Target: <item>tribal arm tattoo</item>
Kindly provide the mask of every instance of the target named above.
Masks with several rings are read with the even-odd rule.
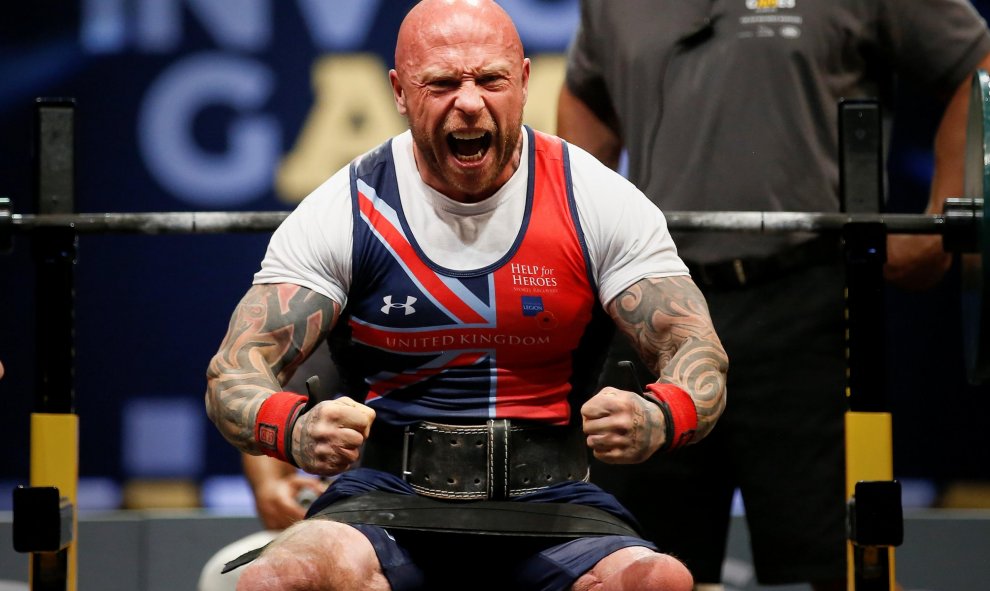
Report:
[[[262,403],[272,393],[280,390],[297,368],[326,336],[337,320],[340,305],[321,294],[294,284],[253,285],[236,307],[223,342],[208,366],[206,401],[207,414],[227,440],[242,451],[255,454],[259,453],[253,432],[257,413]]]
[[[728,358],[714,329],[704,296],[688,276],[642,279],[621,293],[609,304],[608,309],[617,326],[630,340],[644,362],[662,382],[675,384],[689,393],[693,399],[698,413],[698,428],[694,441],[700,440],[711,430],[724,408],[726,375],[728,367]]]

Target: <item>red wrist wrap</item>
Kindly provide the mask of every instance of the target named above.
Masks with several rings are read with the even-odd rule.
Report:
[[[693,400],[687,392],[678,386],[667,383],[650,383],[645,387],[660,403],[661,409],[664,413],[666,421],[666,441],[660,450],[665,451],[677,449],[690,443],[693,438],[698,426],[697,411]]]
[[[287,462],[296,466],[291,453],[291,446],[292,428],[302,411],[308,399],[304,396],[289,392],[276,392],[267,398],[262,404],[258,412],[255,426],[254,435],[261,451],[267,455]]]

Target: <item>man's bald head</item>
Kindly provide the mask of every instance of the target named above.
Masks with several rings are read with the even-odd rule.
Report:
[[[520,62],[524,57],[522,44],[514,24],[508,14],[496,3],[490,0],[423,0],[413,7],[402,22],[397,39],[395,54],[395,66],[401,77],[405,66],[410,65],[410,60],[416,60],[423,50],[440,45],[463,42],[478,43],[496,43],[502,46],[507,54],[517,57]]]

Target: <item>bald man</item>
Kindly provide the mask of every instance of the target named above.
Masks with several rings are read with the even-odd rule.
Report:
[[[337,477],[300,522],[286,530],[243,570],[238,590],[358,589],[402,591],[419,589],[690,590],[693,578],[682,564],[636,534],[634,519],[613,497],[588,481],[589,451],[607,463],[632,463],[696,442],[709,434],[724,406],[727,360],[701,296],[676,253],[661,213],[637,189],[585,152],[521,125],[531,67],[511,19],[495,3],[483,0],[427,0],[414,6],[401,25],[390,79],[397,107],[410,129],[350,163],[306,198],[275,232],[253,285],[233,313],[227,334],[208,369],[207,412],[222,434],[243,453],[273,456],[315,474]],[[309,406],[305,397],[281,389],[296,367],[323,341],[329,342],[349,396]],[[657,383],[595,389],[608,335],[618,327],[660,377]]]

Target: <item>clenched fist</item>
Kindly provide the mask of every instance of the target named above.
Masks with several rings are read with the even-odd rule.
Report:
[[[596,458],[607,463],[618,464],[630,464],[644,462],[664,443],[665,435],[664,417],[658,406],[644,399],[639,394],[610,387],[605,387],[582,406],[583,430],[587,437],[587,444],[592,450]]]
[[[343,472],[359,459],[361,447],[368,436],[376,414],[371,408],[345,397],[321,402],[299,418],[293,427],[292,439],[293,443],[292,450],[293,458],[302,469],[313,474],[332,476]]]

